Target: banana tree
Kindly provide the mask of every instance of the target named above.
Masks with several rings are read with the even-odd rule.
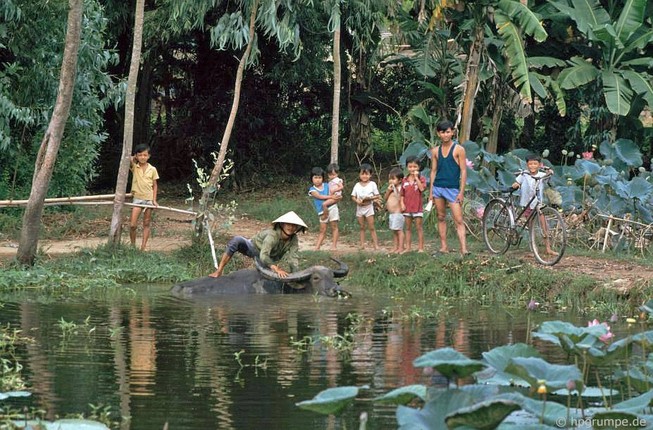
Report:
[[[653,59],[642,55],[643,50],[650,48],[653,41],[653,28],[646,15],[647,0],[626,0],[622,9],[611,15],[598,0],[555,0],[550,3],[561,13],[551,16],[552,21],[565,23],[571,19],[576,23],[573,38],[581,38],[581,42],[573,45],[580,55],[574,56],[568,60],[558,79],[561,88],[569,90],[581,87],[593,82],[598,84],[603,93],[606,105],[611,113],[621,116],[640,113],[631,111],[633,107],[640,106],[639,100],[643,99],[649,107],[653,107],[653,75],[647,71],[653,66]]]
[[[459,25],[451,27],[450,33],[445,40],[449,42],[446,48],[458,50],[456,58],[465,58],[462,62],[462,81],[458,82],[455,77],[451,77],[451,82],[463,95],[455,100],[457,121],[460,125],[459,141],[467,141],[470,137],[476,96],[490,67],[488,65],[496,62],[487,51],[487,38],[500,40],[500,54],[506,59],[502,72],[506,74],[505,79],[518,93],[522,101],[529,103],[533,100],[532,86],[541,97],[549,95],[553,91],[544,87],[549,83],[530,72],[530,65],[524,42],[525,36],[531,36],[536,42],[542,42],[548,37],[540,21],[539,16],[521,2],[516,0],[481,0],[456,3],[444,1],[432,2],[431,17],[428,23],[429,30],[437,29],[441,30],[448,24],[442,20],[445,16]],[[419,71],[424,70],[424,76],[428,77],[434,69],[435,61],[421,61]],[[416,58],[427,60],[429,57],[417,50]],[[426,12],[422,9],[419,16],[423,16]],[[422,1],[423,6],[428,5]]]
[[[464,141],[469,140],[470,136],[474,104],[474,97],[480,84],[479,75],[481,67],[480,62],[484,54],[485,27],[488,21],[493,22],[496,30],[504,44],[503,54],[507,59],[508,69],[513,85],[519,93],[522,100],[527,103],[532,102],[531,84],[533,80],[529,73],[529,65],[525,47],[524,39],[526,35],[531,36],[536,42],[542,42],[547,38],[547,34],[540,22],[539,17],[524,4],[520,1],[512,0],[466,2],[465,6],[473,24],[470,31],[470,46],[467,59],[463,98],[459,113],[460,127],[459,140]]]

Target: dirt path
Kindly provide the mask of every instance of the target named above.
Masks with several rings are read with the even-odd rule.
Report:
[[[607,288],[615,288],[624,292],[633,287],[643,285],[653,280],[653,267],[627,262],[604,258],[600,254],[595,257],[575,256],[566,256],[556,265],[548,270],[563,271],[574,273],[581,273],[601,281]],[[191,240],[191,216],[171,212],[166,212],[155,218],[152,236],[148,243],[148,250],[168,252],[190,244]],[[98,219],[93,221],[91,232],[82,237],[78,236],[60,240],[40,240],[39,247],[46,255],[53,256],[77,252],[85,248],[93,248],[106,243],[106,237],[93,236],[94,233],[109,232],[109,219]],[[245,218],[238,218],[231,227],[228,234],[250,237],[269,225],[262,222]],[[340,255],[358,252],[357,238],[342,237],[335,254]],[[15,256],[18,244],[14,241],[0,239],[0,259],[7,260]],[[310,231],[300,236],[300,250],[314,250],[318,233]],[[517,256],[531,264],[537,264],[522,253]],[[330,247],[330,235],[321,250],[328,251]],[[378,252],[386,252],[390,245],[389,243],[382,244],[383,249]],[[139,230],[136,244],[140,244],[141,234]],[[128,241],[128,235],[123,231],[123,241]],[[482,253],[475,258],[491,257]],[[216,247],[221,249],[222,243]]]

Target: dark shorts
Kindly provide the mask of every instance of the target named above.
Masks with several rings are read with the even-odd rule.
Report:
[[[225,253],[232,257],[234,253],[238,252],[242,254],[251,258],[259,257],[259,251],[254,245],[252,241],[242,236],[235,236],[228,242]]]

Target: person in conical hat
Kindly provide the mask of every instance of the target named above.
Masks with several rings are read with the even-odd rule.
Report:
[[[233,237],[228,243],[215,272],[211,273],[209,277],[217,277],[221,276],[225,267],[232,257],[234,253],[238,252],[251,258],[259,257],[260,261],[281,277],[288,277],[288,273],[277,264],[283,257],[287,262],[292,273],[298,270],[298,255],[299,247],[296,233],[300,231],[305,232],[308,228],[304,221],[293,211],[289,211],[271,222],[272,227],[258,233],[250,239],[240,236]]]

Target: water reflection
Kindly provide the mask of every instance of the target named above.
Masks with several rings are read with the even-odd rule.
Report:
[[[23,350],[26,376],[39,407],[46,410],[49,418],[75,412],[89,412],[89,403],[109,405],[114,414],[132,418],[122,424],[121,429],[162,429],[167,421],[170,429],[248,429],[262,427],[292,429],[329,429],[343,427],[342,419],[322,416],[295,408],[295,402],[311,398],[325,388],[347,385],[369,385],[353,409],[344,414],[347,427],[355,428],[360,411],[369,413],[369,428],[395,428],[394,407],[380,405],[367,401],[398,386],[428,382],[421,370],[412,367],[413,360],[425,352],[448,345],[473,358],[480,358],[482,352],[502,344],[524,341],[527,333],[525,314],[514,315],[499,308],[481,309],[463,305],[458,308],[437,308],[437,318],[409,318],[402,312],[389,313],[388,298],[364,298],[363,292],[346,301],[300,296],[255,296],[244,298],[231,297],[209,302],[190,302],[170,297],[165,286],[157,290],[150,287],[128,303],[95,302],[42,304],[28,303],[6,305],[0,322],[16,324],[35,340]],[[353,347],[340,350],[327,346],[332,339],[353,335]],[[76,333],[65,335],[57,323],[62,319],[79,324]],[[308,337],[316,342],[305,352],[293,343]],[[542,319],[554,319],[560,316],[540,315]]]

